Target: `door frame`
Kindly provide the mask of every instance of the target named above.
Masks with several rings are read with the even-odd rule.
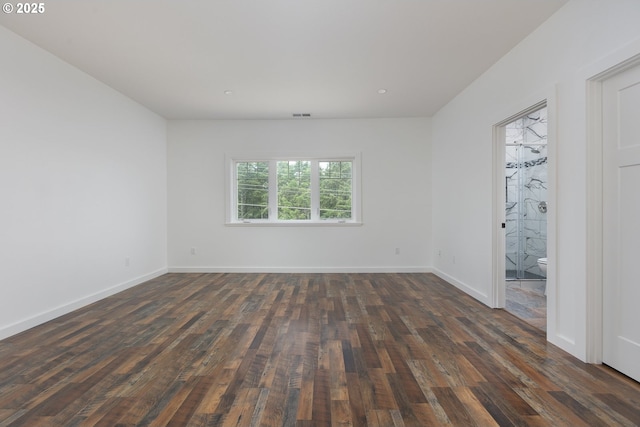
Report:
[[[608,79],[628,69],[640,64],[640,41],[623,48],[586,70],[586,110],[587,176],[587,212],[586,259],[587,263],[586,286],[586,347],[585,357],[587,363],[602,363],[603,351],[603,294],[604,290],[603,279],[603,253],[602,249],[604,224],[603,223],[603,185],[604,177],[603,173],[602,156],[604,147],[602,97],[603,83]]]
[[[551,260],[548,265],[547,278],[547,331],[556,318],[552,316],[555,302],[551,290],[555,288],[555,247],[556,237],[555,226],[556,222],[555,191],[556,184],[555,161],[556,156],[555,135],[556,110],[555,105],[555,87],[521,101],[507,113],[502,115],[500,119],[494,121],[493,130],[493,223],[492,227],[493,233],[493,273],[492,294],[490,300],[492,308],[505,308],[506,271],[505,258],[506,254],[505,241],[505,232],[501,226],[505,221],[505,207],[506,195],[504,187],[505,177],[505,126],[530,112],[535,111],[546,106],[547,110],[548,200],[547,223],[547,258]]]
[[[494,221],[494,226],[496,230],[495,235],[494,263],[497,271],[497,287],[494,287],[493,303],[494,307],[500,308],[504,308],[506,297],[505,287],[506,275],[506,264],[505,259],[506,255],[505,232],[502,226],[506,221],[505,203],[506,201],[505,182],[506,176],[505,168],[506,156],[506,130],[506,126],[514,121],[519,119],[534,111],[547,107],[547,100],[543,99],[525,108],[503,120],[497,123],[493,127],[494,151],[494,199],[496,203],[494,205],[494,218],[498,221]]]

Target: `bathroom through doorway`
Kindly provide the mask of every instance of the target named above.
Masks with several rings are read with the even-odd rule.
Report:
[[[546,290],[548,185],[547,128],[547,105],[538,105],[505,124],[503,129],[504,141],[504,227],[505,269],[505,309],[520,318],[543,330],[546,330]]]

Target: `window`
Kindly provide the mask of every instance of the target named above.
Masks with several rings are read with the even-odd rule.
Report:
[[[281,220],[311,220],[311,161],[291,160],[289,161],[277,161],[277,189],[278,213],[277,218]]]
[[[237,215],[239,219],[263,219],[268,218],[268,198],[269,192],[268,185],[269,179],[268,166],[268,162],[239,162],[237,165],[237,204],[238,208]]]
[[[311,224],[360,224],[359,184],[357,172],[359,168],[359,155],[325,156],[280,156],[264,155],[258,156],[228,155],[227,162],[231,185],[229,185],[227,223],[231,225],[238,224],[278,225]]]
[[[340,218],[351,218],[352,210],[352,195],[353,191],[352,178],[352,162],[348,161],[325,161],[319,163],[319,214],[321,219]]]

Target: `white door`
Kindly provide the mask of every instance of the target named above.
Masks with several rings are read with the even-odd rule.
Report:
[[[603,81],[603,105],[603,286],[603,362],[640,382],[640,64]]]

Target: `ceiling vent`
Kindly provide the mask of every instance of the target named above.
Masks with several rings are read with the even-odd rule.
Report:
[[[311,117],[311,113],[294,113],[291,115],[295,118],[309,118]]]

